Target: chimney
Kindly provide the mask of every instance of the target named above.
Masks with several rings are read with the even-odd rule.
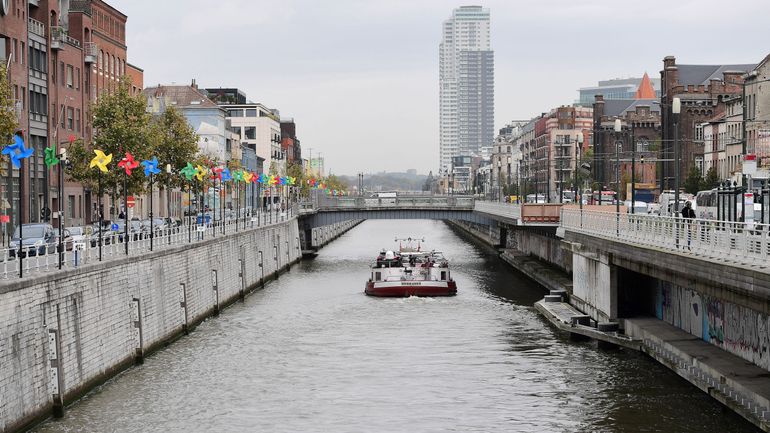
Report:
[[[197,84],[195,79],[193,78],[191,83],[191,87],[197,90],[198,88]]]
[[[663,62],[664,60],[664,69],[666,69],[669,67],[673,67],[676,65],[676,61],[675,56],[669,56],[671,55],[664,57]]]

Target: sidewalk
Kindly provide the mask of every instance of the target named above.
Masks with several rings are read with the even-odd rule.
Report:
[[[696,386],[765,431],[770,431],[770,374],[765,370],[743,359],[704,341],[667,323],[655,318],[624,319],[625,331],[629,337],[642,340],[642,350],[650,356],[665,365]]]

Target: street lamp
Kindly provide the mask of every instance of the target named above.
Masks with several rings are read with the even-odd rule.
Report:
[[[507,183],[506,187],[510,190],[511,178],[511,156],[507,156]],[[507,195],[511,196],[510,195],[510,191],[509,190]]]
[[[674,148],[675,156],[674,155],[675,170],[674,205],[673,214],[676,218],[679,208],[680,169],[680,151],[678,143],[678,125],[679,115],[681,111],[681,98],[675,97],[672,102],[671,108],[673,117],[674,135]]]
[[[171,164],[166,164],[165,169],[167,175],[167,183],[166,187],[167,193],[167,214],[168,220],[166,224],[166,229],[168,240],[169,246],[171,242],[170,235],[171,213],[171,198],[170,185],[172,170]]]
[[[619,224],[620,216],[619,218],[620,208],[619,194],[620,190],[620,161],[619,157],[620,151],[620,147],[623,143],[617,138],[622,130],[622,123],[620,119],[616,118],[614,122],[614,129],[616,136],[615,149],[616,147],[616,189],[615,193],[616,221],[616,233],[619,237]]]
[[[619,202],[621,182],[620,177],[620,147],[623,143],[618,138],[622,130],[622,123],[620,119],[615,119],[614,124],[614,131],[616,134],[616,140],[615,144],[616,152],[616,192],[615,196],[616,208],[616,212],[619,213]]]
[[[578,174],[580,158],[580,154],[584,140],[582,131],[576,137],[575,163],[574,173],[574,177],[575,199],[579,201],[580,207],[582,211],[582,195],[581,186],[578,181]]]
[[[498,161],[498,174],[497,178],[498,188],[498,201],[502,201],[502,194],[501,173],[501,168],[502,162],[499,158]]]

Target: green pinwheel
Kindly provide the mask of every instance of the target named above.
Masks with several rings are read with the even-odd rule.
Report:
[[[243,172],[242,170],[237,170],[232,173],[233,179],[236,183],[244,181]]]
[[[45,156],[44,159],[45,164],[49,169],[56,164],[60,163],[60,161],[57,157],[55,148],[52,146],[44,149]]]
[[[192,179],[197,173],[197,171],[195,167],[189,162],[188,162],[186,166],[180,171],[185,177],[188,181],[192,180]]]

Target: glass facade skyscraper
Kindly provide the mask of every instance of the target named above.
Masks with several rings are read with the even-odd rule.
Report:
[[[490,35],[490,10],[479,6],[463,6],[453,10],[452,17],[443,23],[442,34],[442,41],[439,48],[440,122],[440,168],[445,171],[452,169],[452,157],[479,154],[481,147],[491,145],[494,137],[494,53],[491,48]]]

